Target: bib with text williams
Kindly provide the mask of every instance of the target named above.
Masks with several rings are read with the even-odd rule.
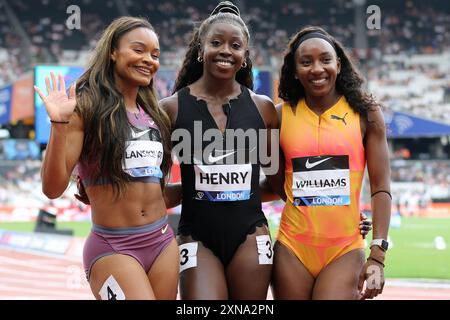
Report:
[[[295,206],[333,206],[350,205],[350,182],[349,159],[348,155],[334,155],[332,156],[323,156],[301,157],[292,159],[293,175],[292,184],[293,202]]]

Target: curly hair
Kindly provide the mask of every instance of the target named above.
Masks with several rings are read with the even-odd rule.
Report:
[[[129,133],[129,127],[123,95],[119,91],[114,81],[114,65],[111,60],[111,54],[118,45],[123,35],[137,28],[145,28],[154,31],[150,23],[145,19],[132,17],[122,17],[115,20],[107,27],[99,41],[87,69],[77,82],[77,102],[76,111],[82,119],[84,124],[84,138],[81,162],[96,164],[92,178],[95,182],[102,176],[108,178],[112,183],[116,196],[122,195],[126,188],[126,183],[130,181],[129,177],[122,169],[125,155],[126,143]],[[138,104],[151,116],[159,128],[163,146],[163,161],[160,167],[166,179],[172,164],[171,158],[170,122],[168,117],[158,105],[153,79],[148,86],[139,87],[137,99]],[[164,179],[160,182],[164,188]]]
[[[295,78],[296,71],[295,58],[295,54],[298,47],[298,43],[301,37],[309,33],[314,32],[321,33],[328,37],[335,47],[337,56],[340,60],[341,65],[341,69],[336,79],[336,88],[337,92],[345,96],[350,106],[353,110],[367,119],[367,113],[373,106],[378,104],[375,100],[372,95],[364,91],[362,87],[365,80],[361,73],[357,69],[351,59],[346,52],[342,44],[320,27],[313,26],[309,26],[303,28],[292,37],[289,42],[284,55],[283,63],[280,74],[280,82],[278,90],[278,94],[280,98],[289,103],[292,108],[295,108],[301,98],[305,98],[305,90],[299,80]]]
[[[183,63],[176,80],[173,92],[174,93],[198,80],[203,74],[203,65],[197,61],[199,54],[199,49],[203,46],[205,37],[213,24],[220,23],[224,23],[231,24],[240,28],[245,36],[248,44],[250,41],[250,36],[249,31],[245,23],[238,14],[239,12],[231,2],[226,1],[219,4],[208,18],[201,23],[199,27],[194,29]],[[247,66],[242,68],[237,72],[235,77],[236,81],[250,89],[253,89],[252,62],[248,54],[245,60]]]

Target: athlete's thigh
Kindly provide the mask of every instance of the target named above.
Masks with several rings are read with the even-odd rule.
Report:
[[[313,291],[313,299],[318,300],[340,300],[344,299],[349,300],[354,300],[359,299],[358,282],[360,273],[364,264],[364,253],[363,249],[355,249],[345,254],[329,264],[321,271],[317,278]]]
[[[125,299],[131,300],[150,299],[156,299],[146,273],[140,263],[134,258],[128,255],[116,254],[112,254],[101,258],[96,261],[92,267],[89,280],[90,285],[93,293],[97,299],[101,299],[100,292],[103,286],[106,290],[109,285],[109,298],[118,299],[123,295]],[[111,275],[117,283],[116,285],[109,282],[105,284],[107,280],[111,281]]]
[[[174,238],[170,243],[158,256],[148,272],[148,276],[156,298],[160,300],[175,300],[177,295],[177,291],[179,275],[179,254],[177,242]]]
[[[315,279],[292,251],[280,242],[276,240],[274,247],[274,263],[272,277],[272,290],[274,299],[281,300],[307,300],[311,299]]]
[[[255,233],[247,235],[246,239],[238,248],[226,270],[226,274],[229,291],[230,299],[262,300],[266,299],[271,277],[272,270],[273,252],[272,245],[268,228],[265,225],[261,227],[257,227]],[[258,242],[261,254],[261,258],[258,252]]]
[[[214,255],[212,251],[207,248],[199,241],[195,241],[189,236],[177,236],[179,246],[185,244],[190,244],[180,251],[180,267],[181,271],[180,276],[180,296],[182,300],[224,300],[228,299],[228,291],[223,266],[220,260]],[[195,260],[196,257],[196,262],[194,266],[188,268],[183,270],[183,267],[189,265]],[[197,253],[189,252],[186,250],[192,250],[196,243],[197,249]]]

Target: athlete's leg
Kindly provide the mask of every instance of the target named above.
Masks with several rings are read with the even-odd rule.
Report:
[[[296,300],[307,300],[311,299],[315,279],[297,257],[292,253],[290,249],[278,241],[275,242],[274,249],[274,262],[272,280],[272,290],[274,299],[283,300],[287,300],[291,299]]]
[[[238,248],[226,270],[226,274],[230,299],[265,300],[267,296],[268,288],[270,283],[272,270],[272,264],[260,264],[256,236],[269,235],[269,229],[265,225],[261,227],[257,227],[255,233],[247,235],[246,239]],[[259,245],[264,246],[266,258],[262,257],[263,260],[273,260],[273,251],[270,238],[266,242]]]
[[[156,298],[160,300],[175,300],[177,296],[177,291],[179,275],[179,255],[178,246],[174,238],[170,243],[159,255],[148,272],[148,276]]]
[[[364,253],[363,249],[355,249],[343,255],[325,267],[318,276],[313,291],[313,299],[318,300],[344,300],[342,299],[351,300],[359,299],[358,285],[358,281],[360,273],[364,264]]]
[[[127,255],[117,254],[112,254],[99,259],[92,265],[89,281],[93,293],[96,299],[101,299],[100,291],[109,277],[112,275],[117,283],[119,288],[111,288],[110,296],[117,299],[121,295],[119,291],[122,291],[126,299],[132,300],[149,299],[156,299],[147,276],[141,264],[133,257]]]
[[[214,255],[212,251],[205,247],[203,245],[200,241],[195,241],[189,236],[178,236],[177,239],[179,245],[189,243],[197,243],[198,245],[196,257],[197,259],[197,266],[183,270],[180,274],[180,295],[182,300],[224,300],[228,299],[228,294],[226,281],[223,266],[220,260]],[[181,263],[187,262],[185,257],[182,252],[180,256]]]

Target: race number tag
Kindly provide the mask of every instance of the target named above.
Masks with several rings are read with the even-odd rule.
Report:
[[[125,300],[125,296],[124,293],[117,282],[113,275],[110,275],[103,285],[99,292],[99,294],[102,300]]]
[[[268,235],[260,235],[256,237],[257,246],[259,263],[261,265],[272,264],[273,262],[273,250],[270,236]]]
[[[292,158],[293,173],[292,182],[293,204],[296,206],[333,206],[350,205],[350,182],[349,159],[347,155],[341,156],[325,156]]]
[[[191,243],[186,243],[179,246],[180,262],[180,273],[185,270],[197,266],[197,260],[198,242],[189,242]]]

